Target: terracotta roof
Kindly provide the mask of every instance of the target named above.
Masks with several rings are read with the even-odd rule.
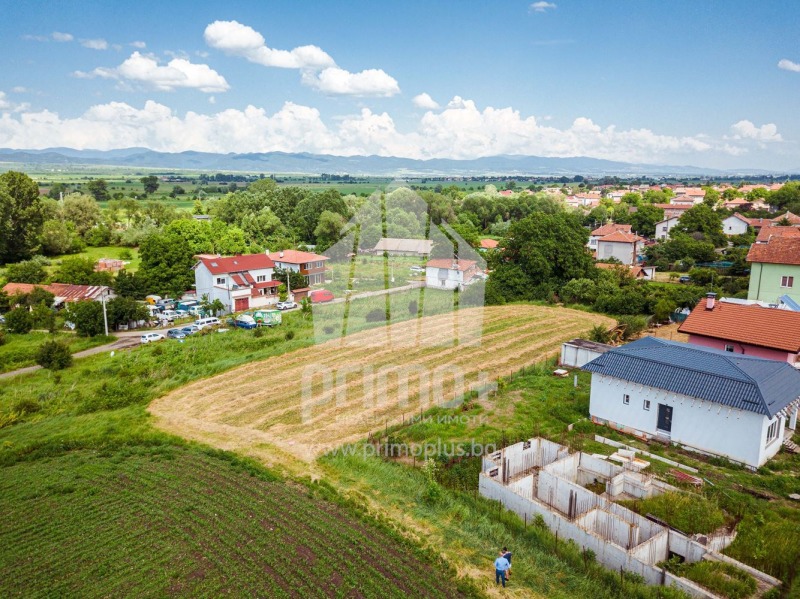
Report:
[[[630,232],[632,229],[632,225],[628,224],[622,224],[608,223],[592,231],[591,236],[597,236],[602,237],[613,233],[619,231],[625,231]]]
[[[297,250],[286,250],[279,252],[272,252],[268,255],[273,261],[292,264],[302,264],[312,262],[328,260],[329,257],[309,252],[305,252]]]
[[[766,308],[755,305],[744,305],[717,301],[713,310],[706,310],[707,299],[702,299],[679,328],[679,333],[694,334],[795,353],[800,351],[800,313],[773,308]]]
[[[200,262],[204,264],[209,271],[214,275],[262,269],[274,268],[274,264],[270,257],[265,254],[250,254],[230,257],[199,257]]]
[[[451,270],[453,269],[454,259],[443,258],[441,259],[435,259],[429,260],[426,264],[427,267],[438,268],[442,268]],[[457,270],[462,271],[468,270],[476,266],[477,262],[473,260],[461,259],[458,261]]]
[[[481,239],[480,246],[481,244],[481,248],[486,249],[493,249],[497,248],[499,243],[497,240],[491,239]]]
[[[688,204],[681,204],[661,203],[652,204],[656,207],[661,208],[667,210],[687,210],[694,207]]]
[[[46,288],[48,286],[30,284],[22,283],[8,283],[3,287],[3,291],[7,293],[10,296],[18,294],[27,294],[34,290],[37,286]]]
[[[644,238],[629,232],[621,231],[617,231],[602,237],[597,241],[602,242],[634,243],[640,241],[644,241]]]
[[[795,265],[800,265],[800,237],[772,237],[768,243],[756,243],[752,245],[747,256],[747,262],[764,263]]]
[[[785,219],[792,225],[800,225],[800,216],[794,214],[788,211],[787,212],[772,219],[772,222],[776,224],[783,221]]]
[[[51,293],[64,302],[70,302],[84,300],[93,300],[98,299],[107,287],[103,286],[98,286],[78,285],[59,283],[54,283],[47,285],[39,285],[19,283],[8,283],[2,288],[8,295],[12,295],[22,293],[30,293],[34,288],[39,287]]]
[[[800,237],[800,227],[792,226],[772,226],[761,228],[756,239],[756,243],[767,243],[772,237]]]

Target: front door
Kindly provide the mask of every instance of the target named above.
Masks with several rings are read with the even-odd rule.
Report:
[[[659,404],[658,408],[657,429],[666,432],[671,432],[672,420],[673,407],[665,404]]]

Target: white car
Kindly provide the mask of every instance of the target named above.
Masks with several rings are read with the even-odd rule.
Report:
[[[424,274],[426,269],[420,266],[411,266],[410,268],[410,272],[414,274]]]
[[[140,339],[142,344],[146,344],[148,343],[165,339],[164,335],[157,333],[147,333],[142,335]]]
[[[278,302],[276,306],[277,309],[282,311],[284,310],[288,310],[297,308],[297,304],[295,302],[291,301],[285,301],[283,302]]]

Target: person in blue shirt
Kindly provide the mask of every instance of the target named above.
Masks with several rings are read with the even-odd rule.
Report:
[[[506,585],[506,571],[511,567],[508,561],[503,555],[502,550],[494,562],[496,574],[496,584],[500,584],[502,581],[502,586],[505,587]]]

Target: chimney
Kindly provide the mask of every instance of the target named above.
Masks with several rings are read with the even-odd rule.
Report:
[[[710,293],[707,293],[707,297],[706,310],[712,311],[714,309],[715,305],[716,296],[717,294],[712,292],[708,292]]]
[[[279,253],[279,257],[282,258],[284,257],[284,252],[281,250]]]

